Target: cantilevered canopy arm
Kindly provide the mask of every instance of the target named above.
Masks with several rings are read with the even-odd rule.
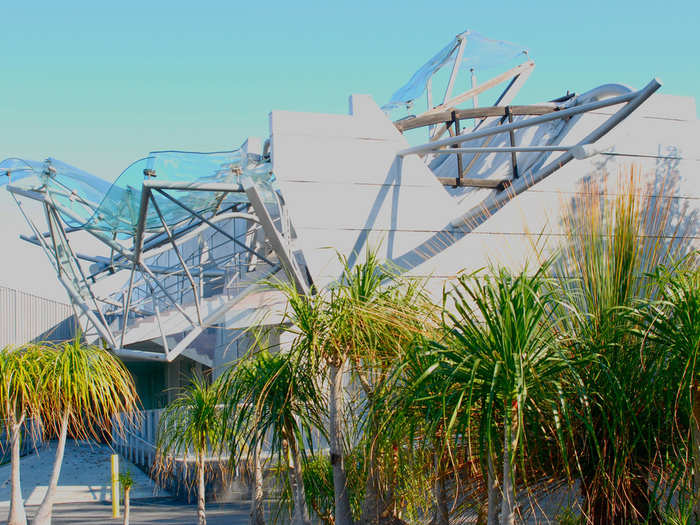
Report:
[[[618,104],[625,103],[635,100],[640,101],[634,105],[633,110],[661,86],[658,80],[654,79],[641,90],[599,101],[593,102],[551,113],[538,116],[528,119],[470,133],[453,137],[449,137],[425,144],[407,148],[398,152],[397,156],[404,156],[412,154],[419,154],[431,152],[445,146],[450,146],[474,140],[552,121],[573,116],[582,113]]]
[[[571,148],[560,156],[533,174],[526,174],[511,183],[505,191],[499,191],[461,216],[451,221],[450,228],[466,228],[471,229],[477,226],[506,204],[514,197],[530,188],[573,159],[576,148]],[[583,138],[576,146],[583,146],[593,143],[606,134],[635,110],[655,92],[661,87],[659,79],[653,79],[641,90],[629,94],[575,107],[558,113],[557,116],[562,117],[565,111],[578,110],[577,112],[570,112],[570,115],[593,109],[623,102],[628,102],[599,126]],[[529,120],[545,119],[551,120],[551,114]],[[496,132],[503,132],[502,128],[515,125],[523,122],[503,126]]]

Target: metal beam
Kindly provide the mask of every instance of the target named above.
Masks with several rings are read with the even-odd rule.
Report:
[[[532,175],[525,173],[508,187],[506,191],[501,191],[490,197],[464,214],[450,222],[450,228],[461,228],[466,227],[472,229],[482,223],[516,196],[530,188],[573,159],[573,153],[569,150]],[[585,145],[595,142],[611,130],[635,110],[657,90],[661,85],[658,79],[654,79],[642,89],[634,93],[629,102],[618,110],[604,122],[580,141],[578,145]]]
[[[482,84],[473,89],[471,89],[446,101],[432,109],[428,111],[423,115],[437,113],[452,108],[502,83],[529,69],[534,68],[534,62],[528,61],[517,66],[495,77],[486,81]]]
[[[244,189],[242,184],[230,183],[218,183],[184,182],[161,180],[156,180],[151,179],[143,181],[143,187],[146,188],[197,191],[222,192],[236,192],[243,193]]]
[[[284,243],[283,238],[275,226],[271,217],[262,199],[254,182],[248,177],[244,177],[243,182],[248,198],[260,221],[267,238],[272,245],[274,250],[277,254],[281,264],[290,279],[292,279],[300,293],[309,294],[309,287],[296,266]]]
[[[172,247],[191,285],[194,297],[198,321],[201,326],[202,321],[199,297],[194,280],[180,252],[168,226],[153,195],[150,196],[151,201],[156,212],[160,219],[164,229],[170,241]]]
[[[516,146],[512,147],[508,146],[498,147],[499,146],[489,147],[464,147],[460,148],[438,149],[430,153],[443,155],[450,154],[464,154],[487,153],[502,153],[525,152],[545,152],[568,151],[576,145],[570,146]]]
[[[131,304],[131,298],[136,270],[140,263],[141,257],[141,252],[143,241],[143,235],[146,219],[150,194],[150,189],[144,186],[140,198],[139,213],[134,236],[133,259],[133,264],[130,275],[124,306],[120,345],[123,346],[127,328],[129,311]]]
[[[407,148],[398,152],[398,156],[431,152],[443,146],[449,146],[507,132],[514,130],[536,125],[555,120],[570,117],[582,113],[618,104],[629,102],[640,97],[644,100],[659,88],[661,84],[657,79],[653,79],[645,87],[638,91],[594,102],[584,104],[552,113],[501,126],[477,131],[467,134],[454,137],[449,137],[426,144]]]
[[[430,125],[439,124],[443,124],[451,120],[452,111],[443,111],[443,112],[399,120],[394,122],[395,127],[401,132]],[[478,119],[492,117],[501,117],[506,116],[505,106],[485,106],[487,107],[454,110],[458,119]],[[511,111],[514,116],[536,116],[550,113],[560,110],[560,106],[553,104],[540,104],[538,105],[529,105],[511,106]]]
[[[256,252],[215,224],[211,221],[207,219],[202,215],[170,195],[158,187],[156,190],[157,191],[168,199],[184,209],[194,216],[237,244],[246,250],[254,254],[263,261],[272,266],[272,262],[262,255]]]
[[[456,37],[459,41],[459,46],[451,74],[448,83],[445,94],[443,100],[443,106],[447,102],[449,97],[451,94],[460,65],[466,44],[466,36],[463,34],[461,34]]]

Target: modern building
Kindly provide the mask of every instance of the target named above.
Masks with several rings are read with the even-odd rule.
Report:
[[[269,137],[248,139],[236,150],[211,153],[156,151],[130,165],[113,184],[54,159],[39,161],[9,159],[0,163],[0,171],[34,234],[23,238],[44,251],[71,300],[73,310],[88,338],[104,341],[133,370],[146,409],[162,406],[172,391],[195,369],[220,369],[248,350],[250,326],[279,324],[284,298],[263,284],[266,279],[287,279],[306,294],[332,283],[340,276],[339,254],[352,264],[370,247],[407,274],[425,277],[434,291],[463,269],[476,269],[494,262],[517,266],[535,254],[534,237],[544,251],[561,233],[561,205],[575,200],[585,182],[594,179],[610,192],[619,173],[633,168],[642,172],[649,195],[673,195],[676,231],[692,246],[698,246],[698,204],[700,200],[700,128],[693,99],[664,94],[656,78],[637,88],[612,83],[575,93],[553,85],[551,100],[531,105],[513,105],[514,98],[535,67],[534,61],[517,47],[466,31],[455,38],[411,77],[382,108],[366,95],[351,95],[348,115],[271,111]],[[492,76],[485,76],[495,64],[502,69]]]

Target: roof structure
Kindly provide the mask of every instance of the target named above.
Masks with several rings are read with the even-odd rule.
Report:
[[[41,247],[50,259],[88,335],[102,340],[122,356],[168,362],[183,354],[211,367],[216,358],[210,345],[197,343],[209,327],[243,328],[255,323],[277,323],[282,298],[259,283],[272,277],[290,279],[304,294],[330,284],[340,276],[339,253],[351,263],[369,246],[407,273],[429,277],[438,290],[443,280],[466,268],[477,268],[495,259],[516,264],[532,251],[532,232],[548,237],[558,236],[557,209],[562,198],[574,198],[579,181],[632,161],[650,172],[651,192],[660,183],[673,182],[681,204],[697,210],[700,129],[692,100],[655,94],[661,83],[653,79],[639,90],[613,83],[533,105],[511,105],[535,65],[519,46],[490,40],[470,31],[460,34],[432,58],[381,107],[366,95],[352,95],[348,116],[272,111],[268,139],[249,138],[238,150],[211,153],[155,152],[129,166],[113,185],[53,158],[42,162],[9,159],[0,163],[0,172],[35,234],[24,239]],[[99,247],[87,254],[74,249],[73,236],[88,233]],[[43,209],[44,225],[31,218],[20,204],[31,201]],[[496,62],[503,68],[480,83],[476,80]],[[425,110],[413,115],[396,115],[417,109],[425,95]],[[689,242],[697,243],[697,225],[690,226]]]

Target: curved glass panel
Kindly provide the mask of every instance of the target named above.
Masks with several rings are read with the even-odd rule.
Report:
[[[48,159],[44,162],[7,159],[0,164],[0,184],[15,183],[22,179],[21,187],[28,189],[43,189],[54,203],[68,226],[103,231],[123,238],[132,236],[136,231],[143,184],[147,178],[175,183],[219,183],[240,184],[243,177],[248,176],[258,183],[266,201],[275,202],[274,177],[269,163],[248,165],[248,158],[243,163],[241,150],[209,153],[170,151],[153,152],[147,157],[134,162],[111,184],[75,167],[55,159]],[[245,193],[231,192],[202,191],[191,189],[169,189],[165,192],[181,204],[174,202],[157,191],[151,191],[158,207],[149,206],[145,223],[145,231],[159,231],[163,229],[162,220],[171,227],[193,218],[191,211],[202,213],[226,209],[239,202],[248,202]]]
[[[468,29],[440,51],[427,62],[412,76],[408,82],[396,91],[382,109],[387,112],[409,105],[425,93],[428,81],[439,71],[447,66],[450,71],[456,60],[460,43],[460,37],[466,38],[466,43],[459,66],[461,70],[474,68],[482,69],[499,66],[509,62],[525,52],[522,47],[510,42],[490,39]]]

